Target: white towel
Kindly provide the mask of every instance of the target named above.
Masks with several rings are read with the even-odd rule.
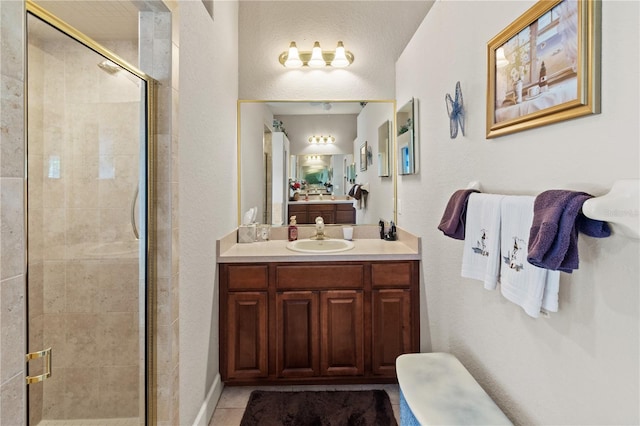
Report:
[[[529,234],[533,219],[534,196],[507,196],[502,199],[501,206],[501,252],[502,262],[500,272],[500,278],[501,292],[505,298],[522,307],[529,316],[537,318],[542,307],[549,311],[557,311],[557,305],[559,282],[559,272],[546,270],[533,265],[527,262]]]
[[[469,195],[466,214],[465,238],[461,273],[462,277],[477,279],[484,282],[484,287],[489,290],[495,289],[497,284],[500,265],[500,202],[504,196],[496,194],[473,193]]]

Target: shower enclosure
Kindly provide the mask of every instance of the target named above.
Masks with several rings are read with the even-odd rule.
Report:
[[[76,424],[81,425],[143,425],[149,421],[147,396],[152,353],[148,344],[152,322],[146,306],[151,306],[149,219],[151,178],[150,107],[152,81],[134,68],[37,7],[30,4],[27,16],[28,47],[27,116],[28,324],[28,393],[30,425]],[[119,48],[138,52],[134,42],[128,47],[121,42]]]

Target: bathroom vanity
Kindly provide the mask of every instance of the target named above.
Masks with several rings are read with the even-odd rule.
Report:
[[[329,254],[296,253],[286,249],[286,241],[271,241],[264,243],[237,244],[218,255],[220,291],[220,367],[223,380],[228,384],[323,383],[388,383],[396,381],[395,360],[402,353],[419,352],[419,249],[409,247],[400,241],[390,242],[374,239],[356,239],[354,248],[348,252]]]
[[[314,223],[315,218],[319,216],[323,218],[324,222],[328,224],[356,224],[356,213],[353,204],[353,200],[312,200],[310,201],[289,201],[288,206],[288,218],[295,215],[298,224],[309,224]]]

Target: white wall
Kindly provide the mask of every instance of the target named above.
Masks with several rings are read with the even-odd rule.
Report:
[[[366,105],[358,116],[357,123],[357,137],[353,144],[353,152],[356,164],[356,184],[369,184],[370,189],[364,208],[356,210],[356,224],[377,224],[380,219],[387,221],[393,220],[393,207],[394,203],[393,196],[393,177],[378,177],[378,127],[388,120],[394,121],[394,111],[393,104],[384,102],[371,102]],[[371,152],[372,163],[367,165],[367,169],[362,172],[360,162],[360,148],[366,141]]]
[[[217,269],[215,259],[216,240],[236,227],[236,132],[238,3],[231,1],[215,2],[215,22],[211,18],[201,2],[183,1],[180,5],[180,78],[179,127],[179,159],[176,165],[180,174],[179,193],[180,287],[179,291],[180,323],[179,336],[180,425],[191,425],[196,419],[215,380],[219,380],[218,311]],[[198,419],[207,423],[208,417]]]
[[[289,196],[288,174],[288,170],[290,147],[290,143],[286,135],[282,132],[274,132],[272,135],[272,154],[271,158],[272,170],[272,218],[271,225],[279,226],[288,224],[287,211],[287,204]]]
[[[240,126],[240,134],[241,140],[240,149],[242,161],[240,168],[241,204],[240,212],[241,218],[252,207],[258,207],[257,219],[262,223],[264,217],[265,195],[264,177],[265,175],[263,142],[265,127],[272,131],[273,115],[265,103],[246,102],[240,105],[241,115]]]
[[[450,195],[473,179],[481,181],[485,192],[534,195],[551,188],[578,189],[600,196],[619,178],[639,178],[639,61],[638,2],[603,1],[602,15],[602,113],[489,140],[485,140],[486,66],[486,43],[535,2],[531,1],[437,1],[397,63],[396,96],[401,100],[414,96],[420,101],[420,175],[400,177],[401,226],[423,237],[421,321],[422,351],[446,351],[456,354],[515,424],[638,424],[639,334],[639,242],[616,234],[605,240],[579,236],[580,268],[572,274],[561,274],[560,311],[549,318],[532,319],[496,291],[485,291],[479,282],[460,277],[462,242],[447,238],[436,229]],[[467,114],[467,136],[451,140],[444,100],[445,93],[452,93],[460,80]]]

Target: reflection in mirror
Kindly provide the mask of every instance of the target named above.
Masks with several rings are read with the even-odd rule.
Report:
[[[416,125],[416,100],[413,98],[398,110],[396,115],[397,131],[397,144],[398,150],[397,154],[398,162],[398,174],[403,175],[413,174],[418,172],[416,157],[417,148]]]
[[[392,122],[387,119],[378,129],[378,176],[383,177],[389,177],[389,148],[390,140],[392,140]]]
[[[257,222],[276,226],[288,224],[290,216],[296,215],[298,224],[313,223],[318,216],[322,216],[326,224],[376,224],[381,218],[387,221],[395,220],[395,199],[393,179],[378,177],[378,168],[372,167],[365,171],[357,171],[355,164],[359,157],[359,147],[368,140],[373,149],[373,158],[380,158],[378,139],[380,123],[388,123],[387,128],[393,129],[395,101],[238,101],[238,212],[239,224],[245,212],[254,207],[258,209]],[[394,161],[392,151],[386,146],[388,161]],[[355,185],[359,185],[358,200],[353,197]],[[391,176],[388,165],[386,176]]]

